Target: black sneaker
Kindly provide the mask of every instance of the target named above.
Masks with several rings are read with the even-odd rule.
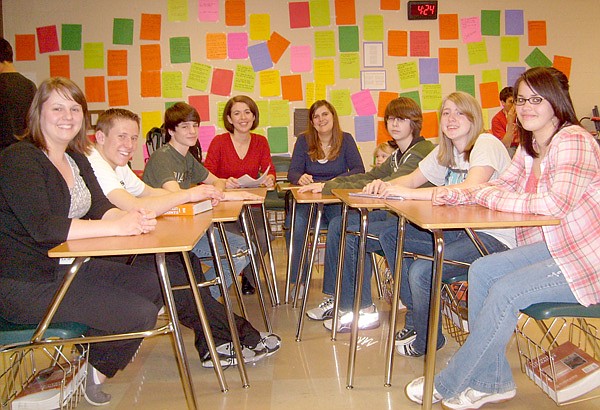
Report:
[[[414,341],[414,340],[409,343],[401,345],[396,345],[396,352],[401,355],[403,356],[410,357],[420,357],[424,355],[424,353],[418,352],[415,350],[413,345]],[[446,336],[443,336],[443,340],[441,345],[436,349],[439,350],[445,346],[447,341],[445,337]]]
[[[108,405],[111,400],[111,395],[106,393],[102,391],[102,383],[96,383],[95,378],[93,373],[97,371],[88,361],[87,366],[86,383],[86,387],[84,391],[84,396],[87,402],[94,406],[101,406]]]
[[[217,346],[217,351],[221,366],[225,367],[234,366],[238,364],[232,341],[221,345]],[[245,363],[253,363],[258,361],[267,356],[267,351],[264,347],[263,349],[257,348],[252,349],[242,345],[242,355]],[[202,367],[207,368],[213,368],[214,364],[212,360],[209,352],[207,352],[202,359]]]
[[[395,346],[403,345],[406,344],[410,343],[414,340],[415,340],[417,335],[415,330],[413,329],[403,328],[402,330],[397,332],[395,336]]]
[[[251,295],[255,293],[255,289],[248,279],[244,274],[242,277],[242,293],[245,295]]]

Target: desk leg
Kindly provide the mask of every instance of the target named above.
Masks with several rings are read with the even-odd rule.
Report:
[[[276,270],[273,252],[272,245],[270,237],[270,231],[265,207],[263,202],[261,205],[261,209],[263,218],[263,223],[265,231],[266,237],[267,247],[267,251],[269,256],[270,270],[273,284],[273,288],[275,299],[275,304],[280,306],[280,300],[278,291],[277,282]]]
[[[431,286],[431,294],[427,343],[428,348],[425,357],[425,377],[423,401],[423,408],[427,410],[431,409],[434,385],[435,367],[436,349],[438,333],[438,325],[440,317],[440,304],[444,250],[444,239],[442,230],[432,230],[434,238],[434,268]]]
[[[221,287],[231,336],[238,364],[238,369],[242,382],[243,387],[245,388],[249,387],[249,384],[246,372],[245,365],[242,353],[242,349],[232,308],[231,300],[225,285],[225,279],[214,232],[214,228],[210,227],[207,232],[209,243],[218,275],[221,281]],[[210,340],[214,344],[214,341]],[[210,327],[208,329],[210,332]]]
[[[235,263],[233,259],[231,250],[223,223],[219,222],[220,223],[216,223],[218,230],[225,252],[230,268],[231,273],[233,281],[232,282],[240,311],[242,317],[247,318],[247,315],[241,292],[240,285],[237,279],[237,273],[235,270]]]
[[[197,403],[195,394],[193,389],[191,375],[184,345],[177,313],[166,266],[165,253],[156,253],[156,263],[163,294],[173,330],[171,334],[172,336],[173,344],[182,384],[187,403],[188,409],[197,409]]]
[[[360,208],[360,227],[359,240],[358,257],[356,273],[355,292],[354,297],[353,318],[351,326],[351,332],[349,353],[347,375],[347,389],[352,389],[353,385],[354,371],[356,355],[358,334],[359,316],[362,293],[362,287],[364,279],[364,263],[366,250],[367,230],[368,214],[366,208]]]
[[[315,228],[314,230],[313,241],[309,263],[307,269],[307,275],[305,283],[305,288],[302,303],[302,307],[300,312],[296,336],[297,343],[301,340],[301,336],[308,297],[311,278],[317,250],[321,222],[324,204],[320,202],[317,206]],[[307,238],[310,230],[310,223],[307,232]],[[299,291],[299,286],[296,286],[297,291],[297,295]],[[312,205],[311,207],[311,215],[312,213]]]
[[[285,301],[285,305],[289,303],[289,299],[291,278],[292,272],[291,273],[292,267],[291,263],[293,255],[293,240],[295,231],[296,207],[296,201],[293,195],[291,197],[291,223],[289,228],[290,232],[290,236],[288,252],[288,257],[286,273]]]
[[[396,326],[400,293],[400,287],[402,267],[404,257],[403,256],[405,233],[405,218],[400,215],[398,223],[398,235],[396,255],[396,262],[394,274],[393,290],[391,302],[391,308],[389,322],[389,331],[386,348],[386,368],[384,384],[386,387],[390,387],[392,374],[395,345]]]
[[[257,256],[254,250],[252,238],[253,232],[251,228],[248,215],[251,211],[245,206],[241,214],[242,224],[246,235],[245,235],[253,273],[256,285],[256,289],[262,314],[266,329],[268,332],[272,332],[271,324],[266,312],[263,292],[259,277],[259,269],[257,261]],[[260,247],[258,247],[259,251],[260,253]]]
[[[339,303],[341,295],[343,267],[345,255],[348,215],[348,206],[344,202],[342,205],[341,234],[339,252],[338,268],[336,274],[333,312],[332,323],[332,333],[331,340],[334,341],[336,340],[338,320]]]
[[[315,203],[311,203],[310,206],[308,219],[307,224],[307,229],[304,236],[302,251],[298,268],[298,272],[296,274],[296,281],[295,292],[292,296],[294,310],[297,306],[297,303],[299,299],[300,293],[300,284],[303,283],[303,273],[305,269],[309,245],[310,229],[312,225],[314,214]],[[305,288],[306,291],[306,285]]]
[[[275,301],[276,303],[275,295],[269,274],[263,255],[263,251],[258,235],[255,222],[252,213],[251,207],[250,206],[246,208],[247,210],[248,216],[253,233],[256,240],[255,241],[257,249],[257,254],[259,262],[262,268],[270,298],[272,307],[276,306]],[[267,232],[265,232],[267,242],[269,241]],[[257,281],[256,285],[260,288],[260,283]]]

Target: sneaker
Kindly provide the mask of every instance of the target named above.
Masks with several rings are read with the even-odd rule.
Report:
[[[106,393],[102,391],[102,383],[99,382],[97,375],[98,371],[88,362],[87,364],[86,385],[84,392],[84,397],[88,403],[94,406],[99,406],[108,405],[111,399],[111,395]]]
[[[276,334],[267,332],[260,332],[261,339],[253,350],[257,351],[265,350],[267,356],[271,356],[280,349],[281,345],[281,337]]]
[[[516,389],[511,390],[503,393],[486,393],[475,390],[471,388],[468,388],[459,395],[442,401],[442,407],[447,410],[457,410],[478,409],[486,404],[505,402],[515,397],[516,393]]]
[[[320,321],[332,318],[333,314],[334,298],[332,297],[327,297],[315,308],[309,310],[305,313],[310,319],[314,320],[318,320]]]
[[[415,379],[408,384],[405,388],[405,392],[407,396],[411,401],[421,405],[423,404],[424,377],[422,376]],[[436,403],[442,400],[442,396],[437,391],[434,386],[433,396],[432,403]]]
[[[395,348],[397,353],[403,356],[408,357],[420,357],[424,355],[424,353],[419,352],[415,350],[414,345],[415,338],[411,342],[404,344],[396,344]],[[442,344],[436,349],[439,350],[445,346],[447,341],[444,335],[443,338]]]
[[[414,340],[416,339],[416,331],[413,329],[403,328],[402,330],[397,332],[395,336],[395,345],[397,346],[406,344],[410,343]]]
[[[217,346],[217,351],[221,366],[225,367],[238,365],[232,342],[228,342]],[[267,352],[266,348],[261,349],[257,347],[253,349],[242,345],[242,355],[245,363],[253,363],[258,361],[267,356]],[[212,360],[209,352],[207,352],[202,359],[202,367],[207,368],[213,368],[214,364]]]
[[[375,305],[370,305],[372,306],[360,310],[358,326],[359,330],[370,330],[380,327],[379,314]],[[353,312],[339,313],[341,314],[339,319],[337,333],[347,333],[351,332]],[[323,324],[326,329],[330,330],[332,329],[333,319],[326,319]]]
[[[298,300],[303,300],[305,291],[305,287],[303,283],[302,285],[301,283],[299,291]],[[291,291],[291,295],[292,299],[295,297],[296,287],[295,283],[292,287]]]

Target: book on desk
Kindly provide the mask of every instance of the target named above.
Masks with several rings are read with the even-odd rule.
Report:
[[[192,216],[204,212],[208,211],[212,209],[212,204],[210,199],[202,201],[193,203],[187,203],[176,206],[164,213],[164,215],[185,215]]]

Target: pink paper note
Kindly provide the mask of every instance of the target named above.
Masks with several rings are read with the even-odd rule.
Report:
[[[359,92],[358,92],[351,95],[351,99],[352,101],[357,115],[362,116],[375,115],[377,112],[376,106],[369,90],[364,90]]]

